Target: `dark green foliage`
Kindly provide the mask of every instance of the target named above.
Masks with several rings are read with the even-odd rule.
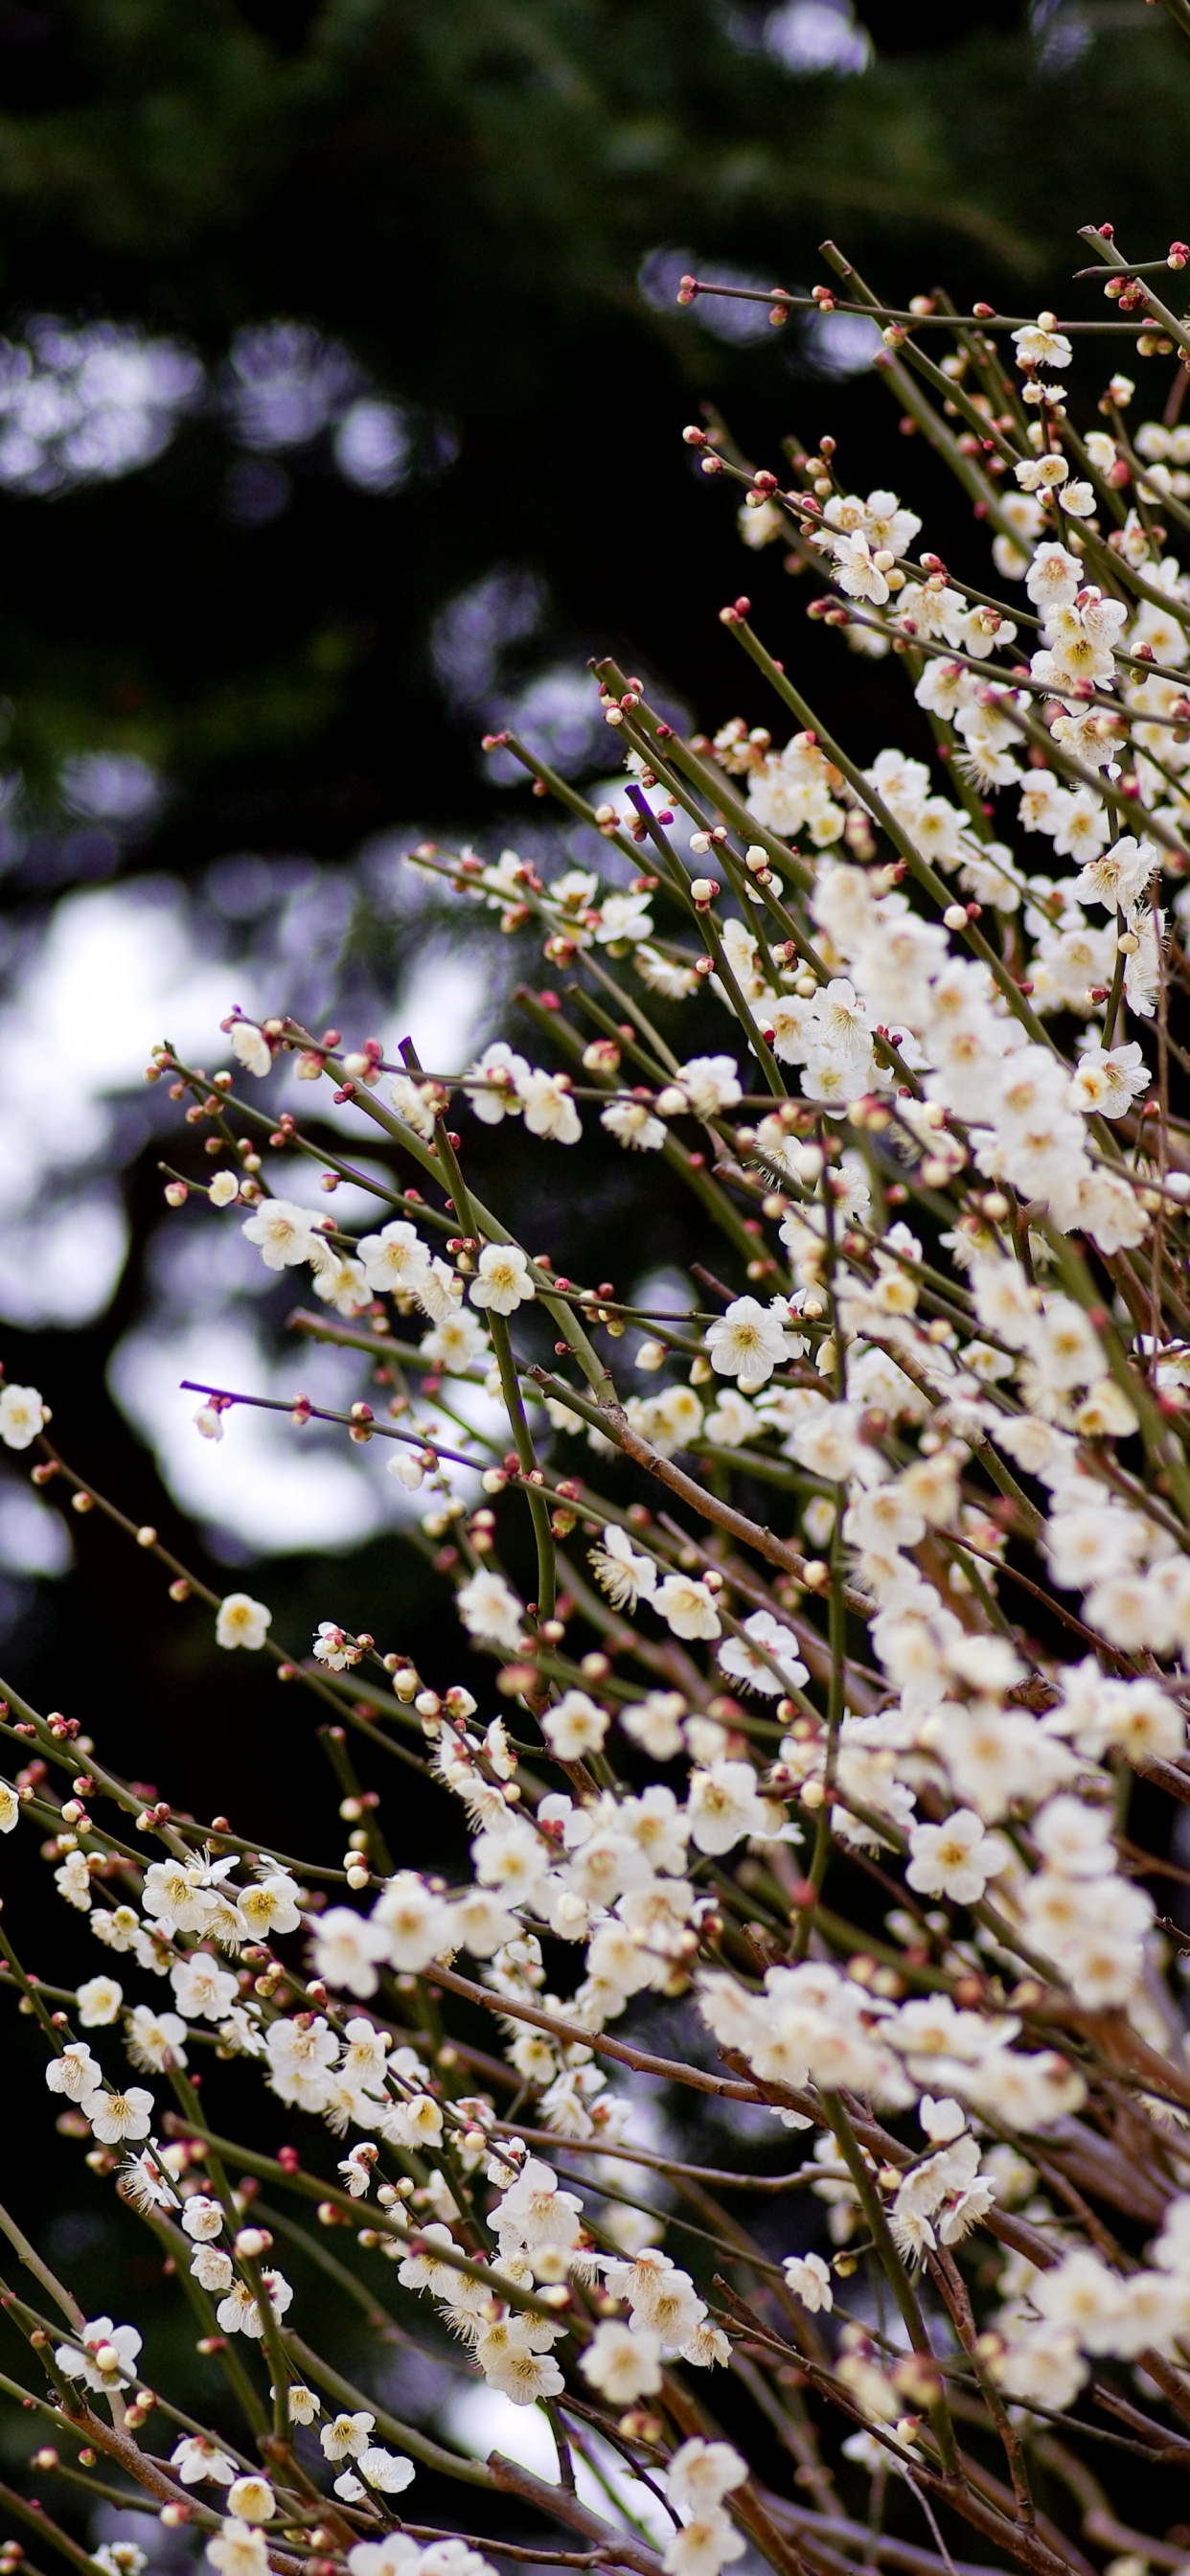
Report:
[[[698,700],[721,686],[708,608],[740,562],[725,514],[696,499],[674,437],[698,397],[715,396],[759,447],[823,395],[790,384],[795,332],[748,349],[725,345],[689,315],[651,310],[636,285],[641,257],[664,244],[806,285],[825,230],[904,292],[934,281],[1030,305],[1071,267],[1074,224],[1107,213],[1150,254],[1184,229],[1190,54],[1157,7],[1104,11],[1060,9],[1032,36],[1009,10],[875,11],[876,62],[862,79],[791,77],[758,48],[763,14],[695,0],[330,1],[323,9],[144,0],[76,0],[51,11],[13,0],[0,17],[0,314],[107,315],[182,335],[217,369],[237,328],[277,316],[303,318],[347,345],[385,392],[457,428],[459,462],[386,501],[345,490],[320,443],[292,459],[294,498],[268,527],[227,518],[228,436],[212,418],[186,421],[170,451],[145,473],[55,502],[4,501],[0,679],[17,706],[13,750],[44,793],[63,750],[91,741],[137,748],[164,765],[179,791],[151,856],[188,869],[228,845],[350,851],[370,828],[415,814],[479,814],[488,800],[480,771],[426,670],[426,632],[442,599],[500,562],[530,563],[549,585],[547,647],[622,641]]]

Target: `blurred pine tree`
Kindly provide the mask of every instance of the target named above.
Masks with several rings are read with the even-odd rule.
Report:
[[[1128,0],[1040,0],[1040,5],[868,10],[871,44],[834,0],[517,0],[328,0],[320,8],[254,0],[10,0],[0,13],[0,316],[14,335],[33,316],[108,318],[197,348],[214,391],[147,469],[45,499],[4,497],[0,683],[15,704],[12,755],[43,791],[64,754],[95,744],[128,748],[164,768],[178,790],[144,851],[185,871],[229,845],[348,852],[370,828],[436,805],[477,820],[491,791],[464,741],[478,730],[471,702],[452,716],[425,650],[437,610],[500,563],[527,567],[543,586],[536,646],[622,642],[623,571],[635,561],[666,566],[649,605],[650,654],[695,701],[718,663],[704,613],[709,583],[739,575],[733,533],[679,469],[673,436],[698,397],[714,396],[755,442],[772,442],[809,397],[789,378],[797,347],[723,339],[671,303],[683,256],[805,283],[827,229],[887,278],[1022,301],[1070,264],[1074,224],[1108,212],[1151,253],[1185,228],[1190,60],[1159,8]],[[392,494],[335,469],[333,416],[285,445],[238,447],[218,396],[229,349],[280,317],[350,351],[368,398],[401,405],[413,470]],[[686,572],[698,528],[698,615]]]

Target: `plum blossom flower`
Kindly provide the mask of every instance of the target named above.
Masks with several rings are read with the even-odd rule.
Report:
[[[206,2543],[205,2556],[220,2576],[267,2576],[269,2563],[267,2545],[263,2531],[235,2516],[230,2516],[224,2520],[219,2532]]]
[[[355,1248],[369,1290],[375,1294],[418,1295],[429,1268],[430,1256],[412,1224],[406,1220],[393,1220],[376,1233],[358,1238]]]
[[[237,1018],[233,1023],[229,1033],[231,1050],[244,1069],[262,1080],[272,1069],[273,1056],[268,1041],[260,1028],[249,1020]]]
[[[1015,329],[1011,336],[1017,351],[1018,364],[1031,368],[1041,366],[1062,368],[1069,366],[1072,358],[1072,345],[1068,337],[1057,329],[1054,316],[1046,312],[1038,317],[1038,322]]]
[[[245,1239],[259,1249],[266,1267],[274,1271],[318,1258],[325,1249],[325,1238],[317,1237],[310,1211],[283,1198],[267,1198],[261,1202],[244,1223],[242,1230]]]
[[[8,1383],[0,1391],[0,1439],[12,1450],[25,1450],[40,1432],[49,1415],[40,1395],[34,1388]]]
[[[774,1697],[808,1680],[807,1668],[794,1651],[791,1633],[770,1611],[758,1610],[745,1619],[739,1632],[718,1649],[718,1661],[722,1670],[751,1690]],[[765,1650],[763,1655],[756,1652],[757,1647]]]
[[[813,1473],[835,1481],[844,1481],[857,1464],[859,1453],[859,1413],[855,1406],[846,1401],[821,1405],[796,1423],[791,1435],[791,1446],[799,1462]]]
[[[748,1761],[720,1760],[692,1773],[688,1803],[691,1838],[699,1850],[712,1855],[721,1855],[745,1837],[768,1834],[771,1815],[759,1795],[755,1773]]]
[[[1069,605],[1075,598],[1083,580],[1083,569],[1079,560],[1057,538],[1044,541],[1035,548],[1026,577],[1025,585],[1028,596],[1043,614],[1053,607]]]
[[[1111,912],[1123,911],[1137,901],[1147,885],[1157,862],[1157,854],[1151,843],[1131,835],[1122,835],[1097,857],[1089,861],[1074,881],[1072,891],[1077,900],[1098,902]]]
[[[186,2024],[179,2015],[171,2012],[157,2013],[148,2005],[142,2004],[135,2007],[128,2017],[126,2044],[133,2065],[143,2072],[165,2072],[168,2060],[184,2068],[188,2062],[184,2043],[187,2036]]]
[[[503,1041],[495,1041],[468,1069],[468,1098],[473,1114],[484,1124],[497,1125],[507,1116],[519,1116],[522,1106],[520,1083],[529,1076],[529,1064]]]
[[[1149,1086],[1151,1078],[1139,1044],[1132,1041],[1106,1051],[1101,1046],[1092,1044],[1081,1053],[1070,1087],[1071,1103],[1079,1110],[1117,1119],[1126,1115],[1134,1102]]]
[[[265,1863],[255,1885],[239,1891],[237,1898],[238,1912],[251,1937],[258,1941],[297,1930],[300,1919],[297,1884],[286,1872],[274,1870]]]
[[[85,1981],[77,1990],[78,2019],[81,2027],[86,2028],[109,2026],[119,2018],[123,2000],[122,1988],[115,1979],[101,1975]]]
[[[441,1897],[433,1893],[412,1870],[399,1871],[384,1887],[373,1909],[372,1921],[384,1932],[388,1962],[400,1973],[419,1972],[443,1951],[452,1946],[452,1915]]]
[[[490,2387],[516,2404],[526,2406],[562,2394],[565,2384],[563,2375],[549,2353],[534,2347],[529,2321],[511,2319],[480,2334],[475,2346],[475,2357]]]
[[[375,2427],[375,2417],[368,2411],[342,2412],[324,2422],[319,2428],[319,2439],[324,2454],[328,2460],[336,2463],[344,2459],[359,2459],[369,2445],[369,2438]]]
[[[713,1370],[718,1374],[738,1378],[744,1390],[750,1393],[762,1386],[785,1360],[803,1347],[799,1337],[788,1335],[789,1309],[784,1299],[775,1298],[767,1309],[750,1295],[733,1300],[724,1313],[707,1328],[704,1339]]]
[[[194,2241],[210,2241],[219,2236],[224,2226],[224,2216],[221,2204],[204,2194],[193,2194],[184,2204],[181,2223],[184,2231]]]
[[[693,2515],[721,2503],[724,2497],[743,2483],[747,2475],[747,2464],[731,2445],[723,2441],[707,2441],[695,2436],[682,2444],[670,2460],[665,2480],[668,2497],[680,2513]]]
[[[527,1256],[519,1247],[509,1244],[488,1243],[480,1253],[476,1275],[471,1280],[469,1293],[473,1303],[502,1316],[510,1315],[523,1303],[533,1299],[536,1293]]]
[[[676,1636],[685,1640],[698,1638],[713,1639],[721,1633],[721,1625],[712,1595],[704,1582],[697,1578],[678,1573],[670,1573],[658,1584],[652,1596],[654,1606]]]
[[[65,1859],[54,1872],[55,1884],[64,1901],[80,1912],[89,1912],[92,1904],[91,1887],[91,1876],[86,1854],[76,1849],[68,1852]]]
[[[122,2197],[143,2216],[156,2211],[175,2211],[179,2206],[178,2195],[174,2191],[167,2172],[154,2147],[150,2146],[139,2153],[126,2158],[121,2170],[120,2188]]]
[[[645,1102],[633,1099],[611,1102],[600,1114],[600,1125],[627,1149],[644,1152],[659,1152],[666,1143],[666,1130],[663,1122],[651,1113]]]
[[[102,2087],[102,2069],[95,2059],[89,2043],[81,2040],[68,2043],[59,2055],[50,2059],[46,2065],[45,2078],[48,2089],[80,2104]]]
[[[209,2436],[199,2434],[180,2437],[170,2460],[170,2465],[181,2484],[191,2486],[205,2481],[229,2487],[236,2476],[235,2464]]]
[[[208,2294],[222,2298],[233,2288],[234,2268],[230,2255],[217,2246],[202,2244],[197,2246],[191,2258],[190,2269],[192,2276]]]
[[[264,1646],[272,1619],[271,1610],[244,1592],[227,1595],[220,1604],[216,1624],[216,1643],[225,1648],[244,1647],[251,1651],[257,1651]]]
[[[255,2294],[245,2282],[237,2280],[227,2297],[220,2301],[216,2311],[218,2324],[225,2333],[241,2332],[250,2339],[260,2340],[263,2336],[263,2319]],[[259,2274],[261,2287],[275,2316],[279,2319],[284,2316],[292,2302],[293,2288],[279,2271],[265,2269]]]
[[[359,1652],[351,1638],[334,1621],[324,1620],[319,1623],[313,1644],[314,1657],[329,1670],[340,1671],[350,1668],[359,1660]]]
[[[641,1595],[652,1599],[656,1591],[657,1567],[654,1559],[632,1548],[627,1533],[617,1525],[611,1524],[604,1527],[601,1546],[589,1550],[589,1557],[600,1585],[617,1610],[632,1611]]]
[[[358,2466],[363,2479],[378,2492],[388,2495],[401,2494],[412,2482],[416,2473],[413,2461],[378,2445],[369,2445],[358,2456]]]
[[[810,2313],[833,2309],[833,2288],[829,2267],[818,2254],[812,2252],[805,2256],[792,2256],[785,2259],[782,2268],[787,2286]]]
[[[65,2344],[56,2349],[55,2364],[67,2377],[83,2380],[88,2387],[101,2393],[118,2392],[127,2381],[135,2376],[136,2362],[142,2346],[142,2337],[132,2326],[114,2324],[110,2316],[103,2316],[81,2327],[77,2348],[72,2344]]]
[[[486,1357],[490,1347],[488,1337],[477,1316],[466,1308],[459,1308],[444,1317],[422,1340],[420,1347],[423,1355],[449,1374],[466,1375],[475,1363]]]
[[[432,1085],[416,1083],[408,1074],[393,1075],[389,1085],[389,1097],[400,1118],[419,1136],[428,1142],[434,1138],[438,1095]]]
[[[250,2472],[236,2477],[229,2488],[228,2505],[231,2513],[247,2523],[254,2525],[267,2523],[275,2516],[276,2500],[270,2482],[258,2473]]]
[[[581,1121],[570,1093],[569,1080],[565,1074],[551,1074],[539,1069],[531,1069],[519,1078],[517,1086],[526,1128],[530,1133],[566,1145],[577,1143],[582,1135]]]
[[[1051,452],[1038,457],[1021,459],[1014,465],[1014,474],[1021,489],[1027,493],[1054,491],[1068,479],[1070,469],[1067,459],[1059,453]]]
[[[676,1083],[683,1097],[677,1103],[678,1109],[686,1103],[696,1116],[705,1119],[712,1117],[720,1110],[734,1105],[742,1096],[735,1060],[725,1055],[695,1057],[679,1068]]]
[[[579,2367],[590,2385],[614,2407],[634,2405],[640,2397],[654,2394],[662,2385],[660,2338],[646,2328],[636,2329],[614,2319],[605,2319],[597,2325],[593,2337],[580,2357]]]
[[[238,1981],[234,1974],[219,1967],[207,1952],[200,1950],[174,1962],[170,1972],[178,2012],[188,2020],[203,2018],[218,2022],[230,2010],[238,1995]]]
[[[943,1824],[920,1822],[912,1827],[909,1844],[911,1857],[906,1872],[907,1883],[918,1892],[933,1897],[944,1896],[957,1905],[971,1905],[982,1899],[988,1879],[1004,1868],[1009,1854],[999,1836],[988,1835],[980,1818],[972,1810],[959,1809]]]
[[[721,2508],[708,2507],[699,2515],[692,2517],[671,2536],[663,2561],[665,2576],[718,2576],[722,2567],[746,2554],[744,2539]]]
[[[525,1617],[523,1607],[503,1576],[494,1569],[481,1566],[456,1595],[460,1618],[470,1634],[492,1642],[509,1651],[516,1651]]]
[[[148,2136],[152,2121],[153,2097],[146,2089],[133,2086],[122,2092],[111,2091],[89,2097],[83,2106],[94,2136],[102,2144],[111,2146]]]
[[[360,1915],[347,1906],[330,1907],[315,1923],[313,1954],[317,1975],[330,1987],[365,1999],[376,1992],[378,1984],[377,1963],[389,1957],[389,1942],[383,1925]]]
[[[889,587],[884,572],[876,563],[867,536],[858,531],[854,534],[836,536],[831,542],[839,585],[848,596],[882,606],[889,598]]]
[[[560,1760],[577,1762],[589,1751],[598,1751],[602,1746],[609,1721],[607,1712],[592,1701],[588,1694],[578,1689],[566,1690],[556,1708],[546,1711],[542,1719],[542,1727],[552,1750]]]

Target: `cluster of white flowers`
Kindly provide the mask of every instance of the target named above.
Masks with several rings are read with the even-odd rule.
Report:
[[[908,413],[953,457],[1019,603],[914,551],[922,522],[889,491],[846,488],[833,439],[777,476],[742,473],[703,429],[687,434],[712,472],[746,486],[743,533],[833,584],[813,620],[903,665],[938,760],[886,746],[866,767],[821,728],[736,601],[723,621],[777,688],[780,736],[737,719],[687,741],[626,673],[600,669],[625,784],[560,872],[422,845],[415,859],[511,937],[538,933],[579,999],[528,993],[543,1068],[501,1037],[458,1074],[283,1018],[225,1023],[236,1064],[258,1079],[332,1084],[385,1147],[384,1222],[355,1236],[274,1189],[298,1116],[154,1055],[225,1162],[200,1188],[271,1269],[307,1269],[391,1394],[340,1412],[292,1404],[384,1454],[411,1496],[418,1543],[457,1613],[431,1675],[315,1606],[307,1652],[274,1636],[270,1605],[240,1591],[216,1602],[138,1529],[217,1644],[267,1660],[351,1727],[362,1772],[382,1743],[453,1800],[441,1872],[415,1847],[399,1799],[344,1784],[340,1864],[294,1862],[231,1827],[177,1815],[95,1759],[73,1720],[5,1706],[0,1832],[33,1824],[74,1928],[120,1965],[42,1995],[5,1914],[6,1978],[37,2018],[60,2122],[167,2248],[210,2332],[251,2380],[262,2469],[229,2433],[188,2418],[168,2462],[144,2455],[145,2484],[194,2513],[219,2576],[491,2576],[468,2540],[400,2526],[415,2460],[486,2474],[386,2409],[383,2353],[361,2389],[307,2341],[273,2255],[274,2200],[300,2244],[309,2208],[350,2230],[424,2345],[479,2376],[495,2401],[542,2407],[557,2446],[556,2486],[498,2459],[491,2488],[580,2536],[604,2565],[715,2576],[750,2548],[839,2565],[849,2529],[867,2566],[905,2545],[885,2537],[896,2480],[948,2520],[939,2549],[989,2548],[1043,2576],[1066,2560],[1033,2487],[1095,2429],[1092,2399],[1148,2453],[1180,2457],[1190,2367],[1190,2048],[1179,1811],[1190,1803],[1190,584],[1155,513],[1185,525],[1190,432],[1148,421],[1130,443],[1118,376],[1081,436],[1054,373],[1073,352],[1054,317],[964,327],[924,382],[900,355],[931,299],[888,319],[882,360]],[[633,1219],[624,1288],[578,1279],[572,1200],[540,1253],[474,1192],[473,1149],[530,1153],[539,1141],[602,1149]],[[135,2434],[161,2402],[138,2378],[138,2330],[72,2308],[54,2368],[93,2446],[136,2474]],[[36,1390],[0,1392],[0,1438],[85,1509],[97,1498],[51,1448]],[[701,1257],[660,1307],[631,1282],[657,1268],[650,1202],[690,1200]],[[227,2135],[246,2088],[283,2107],[301,2143],[241,2148]],[[197,1428],[222,1439],[254,1397],[207,1388]],[[1091,2492],[1088,2539],[1144,2537]],[[839,2521],[834,2478],[872,2481],[855,2526]],[[1118,293],[1150,294],[1095,235]],[[63,2335],[39,2309],[13,2308],[40,2341]]]

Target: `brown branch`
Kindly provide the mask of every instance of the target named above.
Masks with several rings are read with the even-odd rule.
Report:
[[[656,1477],[703,1518],[726,1530],[739,1542],[798,1579],[804,1579],[807,1560],[795,1548],[778,1538],[771,1530],[715,1496],[633,1430],[618,1400],[605,1396],[597,1405],[578,1396],[569,1384],[536,1365],[526,1372],[541,1389],[599,1428],[637,1464]],[[844,1594],[849,1608],[868,1616],[872,1606],[867,1597],[847,1587]]]
[[[548,2484],[495,2451],[488,2456],[487,2468],[498,2490],[513,2494],[535,2505],[546,2517],[563,2522],[595,2539],[600,2544],[600,2555],[606,2562],[623,2565],[637,2571],[637,2576],[660,2576],[661,2558],[654,2550],[617,2531],[578,2499],[572,2491]]]
[[[745,2083],[717,2076],[682,2062],[664,2059],[580,2027],[517,1998],[502,1996],[435,1963],[430,1973],[435,1985],[442,1986],[500,2017],[511,2016],[569,2042],[611,2057],[641,2072],[653,2074],[708,2094],[753,2102],[764,2102],[770,2096],[754,2082]]]

